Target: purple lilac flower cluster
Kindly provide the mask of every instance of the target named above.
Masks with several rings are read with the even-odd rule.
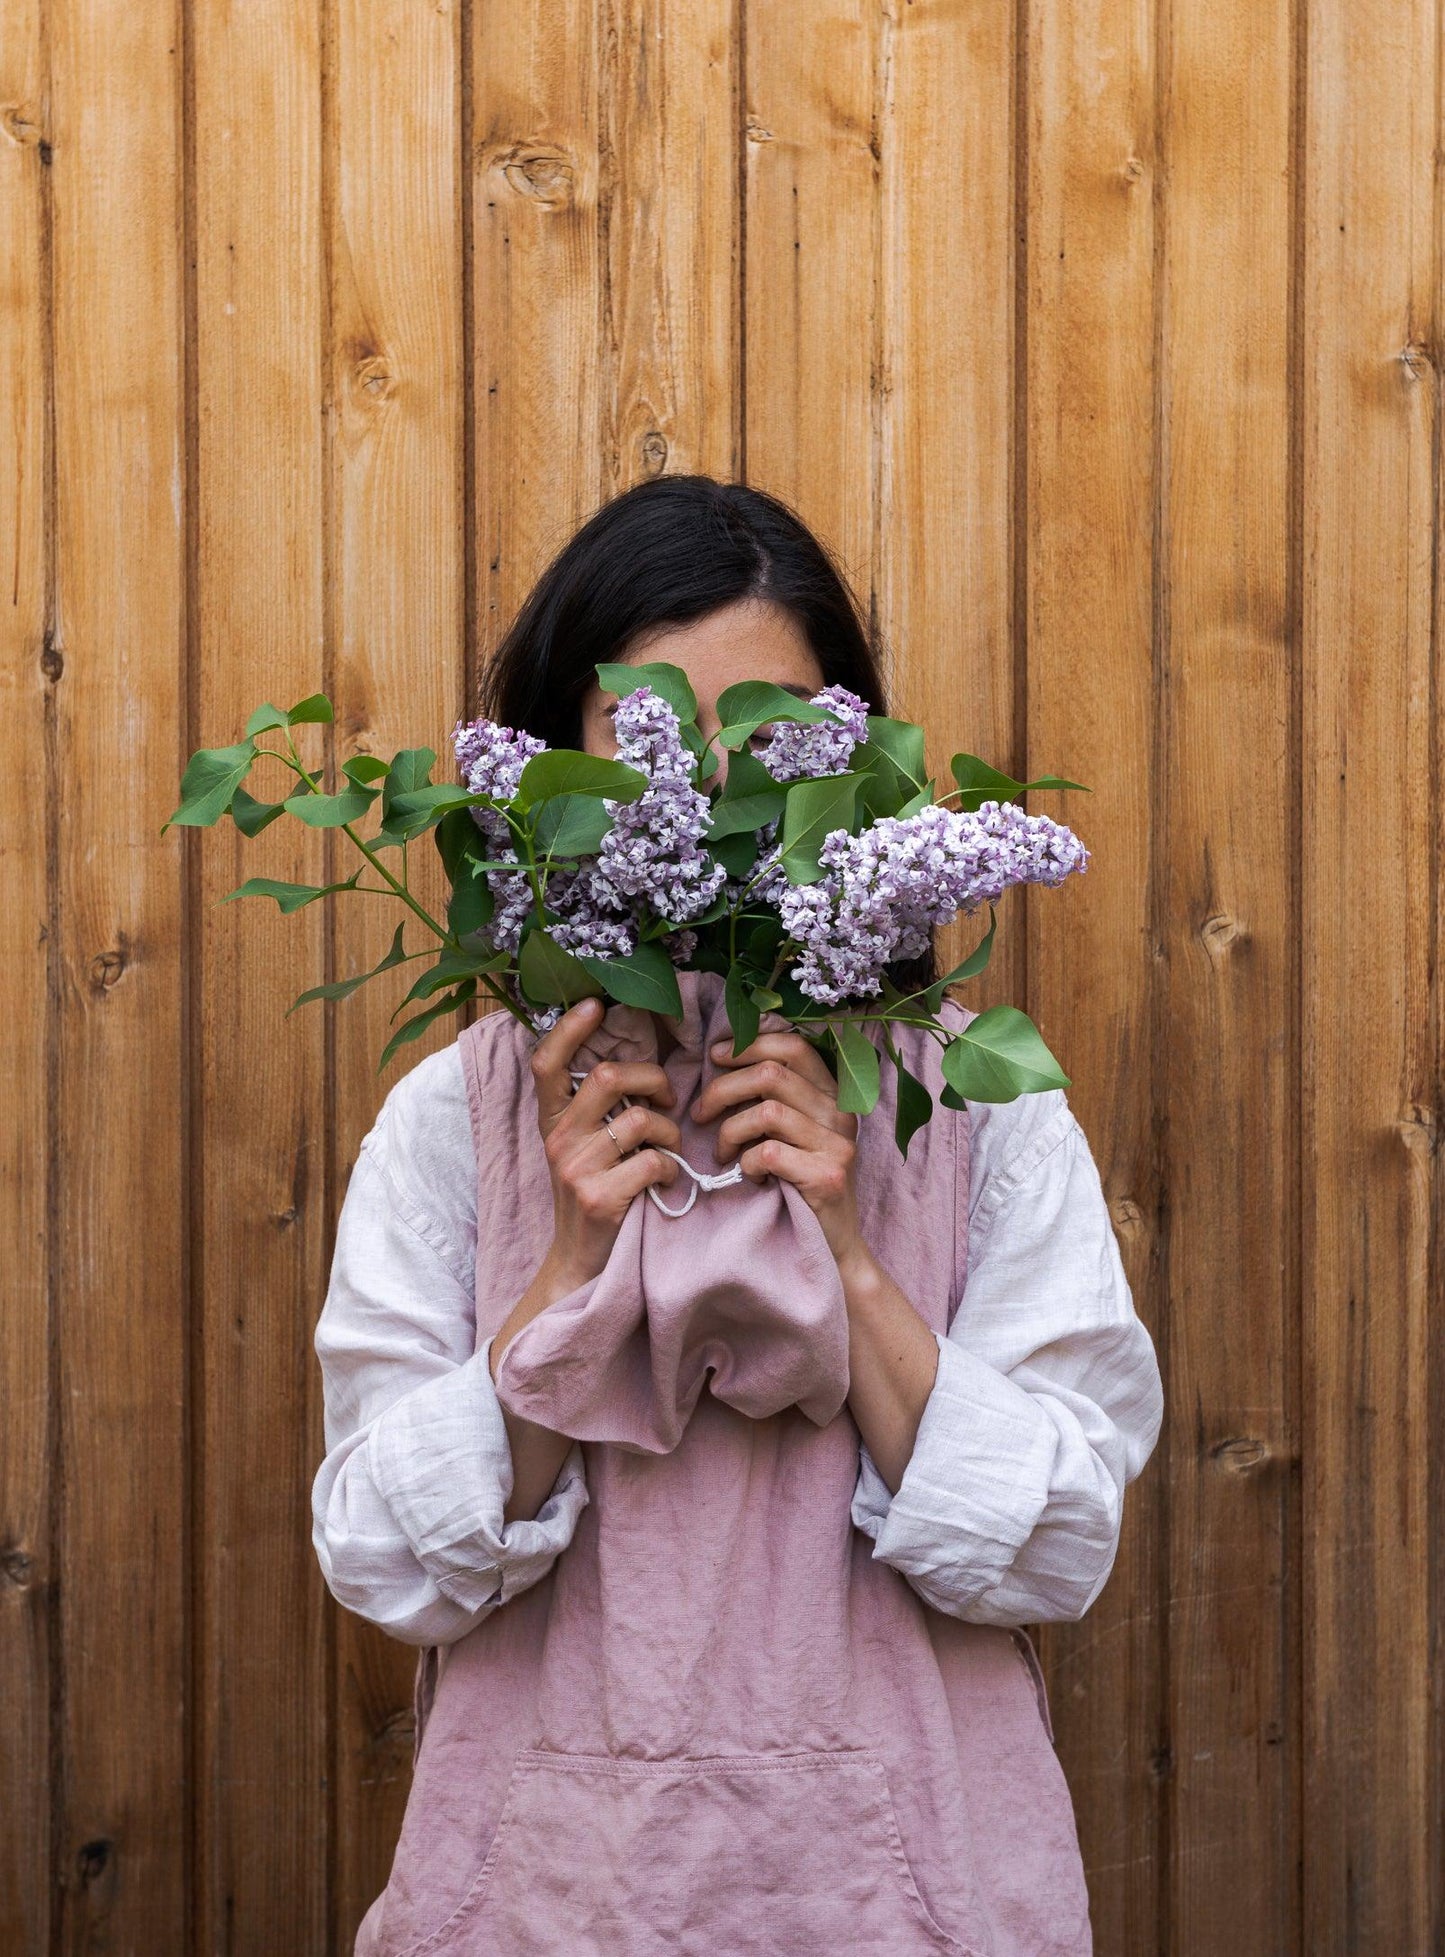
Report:
[[[1033,882],[1056,885],[1073,872],[1085,870],[1090,853],[1071,831],[1046,816],[1028,814],[1015,804],[988,800],[972,813],[929,803],[910,816],[881,818],[855,837],[842,828],[829,833],[818,856],[826,874],[814,883],[795,886],[784,881],[773,895],[785,928],[803,949],[791,972],[803,993],[828,1006],[880,991],[883,968],[893,960],[920,956],[927,947],[929,929],[995,900],[1012,883]]]
[[[709,799],[692,785],[692,760],[683,742],[675,710],[642,686],[620,700],[615,719],[617,759],[646,773],[650,784],[634,803],[602,798],[614,821],[594,862],[553,870],[547,878],[545,902],[555,917],[549,932],[558,945],[580,956],[625,957],[635,951],[646,908],[681,925],[707,907],[725,879],[725,870],[709,858],[701,840],[710,810]],[[453,741],[462,777],[469,789],[505,800],[515,794],[524,763],[547,745],[529,734],[480,719],[453,729]],[[497,904],[487,935],[497,947],[515,955],[534,894],[526,871],[491,870],[486,873]],[[477,807],[472,812],[496,859],[519,861],[504,814]],[[684,965],[696,947],[697,932],[680,927],[659,940],[675,964]],[[557,1022],[562,1007],[528,1008],[539,1034]]]
[[[777,723],[767,744],[757,753],[757,758],[777,782],[789,782],[806,777],[818,777],[847,771],[854,746],[867,740],[868,703],[841,684],[829,685],[811,697],[810,704],[833,710],[842,716],[841,721],[806,723],[785,721]]]
[[[711,811],[710,799],[693,785],[695,762],[682,740],[678,715],[668,702],[643,685],[620,699],[614,717],[618,759],[648,775],[649,787],[633,802],[603,801],[615,820],[601,844],[596,867],[597,887],[617,904],[644,897],[656,914],[681,925],[707,908],[724,881],[725,869],[711,858],[702,841]]]
[[[462,780],[471,793],[486,793],[506,802],[515,795],[524,765],[532,756],[545,751],[546,743],[526,732],[480,718],[468,723],[457,722],[452,738]],[[497,948],[516,953],[522,927],[532,900],[531,886],[525,871],[496,870],[485,872],[497,906],[487,933]],[[507,819],[500,810],[476,807],[470,810],[487,843],[493,859],[518,862]]]

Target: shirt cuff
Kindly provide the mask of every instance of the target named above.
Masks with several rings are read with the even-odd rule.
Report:
[[[534,1518],[502,1519],[515,1482],[509,1440],[489,1367],[490,1336],[469,1360],[406,1394],[378,1417],[369,1440],[373,1481],[419,1561],[443,1594],[468,1611],[503,1603],[538,1580],[572,1538],[579,1515],[589,1500],[580,1443],[573,1443],[550,1493]]]
[[[934,1332],[940,1355],[937,1374],[920,1420],[915,1444],[896,1495],[891,1495],[865,1444],[860,1442],[860,1470],[851,1509],[853,1523],[874,1541],[873,1560],[883,1560],[946,1599],[956,1615],[994,1587],[1006,1574],[1046,1508],[1058,1442],[1057,1428],[1026,1391],[955,1341]]]

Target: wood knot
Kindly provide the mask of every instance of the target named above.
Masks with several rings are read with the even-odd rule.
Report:
[[[49,148],[43,142],[41,129],[33,111],[27,103],[7,103],[0,106],[0,126],[11,141],[18,145]]]
[[[1398,1131],[1405,1146],[1410,1152],[1426,1155],[1432,1154],[1436,1145],[1436,1126],[1433,1108],[1412,1101],[1404,1108],[1397,1124]]]
[[[1267,1463],[1272,1458],[1270,1446],[1258,1437],[1233,1437],[1214,1444],[1210,1450],[1210,1458],[1224,1471],[1237,1474],[1246,1474]]]
[[[757,116],[749,115],[746,121],[746,138],[749,142],[758,143],[774,141],[774,134]]]
[[[1411,381],[1417,381],[1428,376],[1433,370],[1435,364],[1432,347],[1426,342],[1413,338],[1402,349],[1398,357]]]
[[[557,211],[575,204],[576,174],[572,159],[560,149],[529,144],[518,144],[499,154],[495,161],[510,187],[544,209]]]
[[[44,640],[39,661],[42,673],[47,681],[51,683],[58,682],[63,672],[64,663],[62,651],[52,635],[47,633]]]
[[[654,478],[664,472],[669,453],[669,445],[663,433],[656,429],[649,429],[643,436],[640,445],[641,461],[644,474]]]
[[[17,1545],[12,1544],[0,1549],[0,1578],[16,1589],[29,1588],[34,1578],[34,1560]]]
[[[92,989],[101,993],[107,992],[117,984],[128,967],[130,948],[124,934],[119,934],[119,944],[98,954],[90,961],[89,976]]]
[[[1226,912],[1218,912],[1205,919],[1199,928],[1199,934],[1208,952],[1215,958],[1221,957],[1241,935],[1241,927],[1237,919]]]
[[[1145,165],[1142,159],[1131,153],[1125,160],[1121,168],[1120,175],[1128,185],[1137,182],[1145,175]]]
[[[369,402],[378,404],[390,398],[397,389],[387,361],[379,351],[368,350],[353,355],[353,376],[356,389],[367,397]]]
[[[296,1223],[300,1213],[299,1207],[294,1203],[281,1210],[272,1212],[272,1221],[279,1230],[287,1230]]]
[[[1152,1750],[1149,1759],[1149,1772],[1156,1781],[1162,1781],[1173,1773],[1174,1759],[1171,1747],[1167,1743]]]
[[[1127,1237],[1137,1235],[1143,1228],[1143,1214],[1139,1204],[1132,1199],[1124,1197],[1109,1201],[1109,1214],[1117,1232]]]
[[[95,1838],[81,1845],[77,1858],[80,1881],[83,1886],[93,1884],[105,1873],[111,1862],[114,1841],[108,1838]]]

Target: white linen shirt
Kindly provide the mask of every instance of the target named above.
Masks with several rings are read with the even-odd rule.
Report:
[[[1006,1626],[1082,1617],[1105,1585],[1117,1552],[1124,1491],[1150,1458],[1162,1425],[1163,1391],[1152,1339],[1135,1311],[1095,1163],[1062,1089],[999,1104],[970,1102],[969,1273],[947,1336],[938,1335],[939,1365],[901,1485],[892,1496],[863,1442],[851,1518],[930,1606],[965,1621]],[[582,1449],[575,1441],[535,1519],[502,1520],[514,1484],[510,1448],[489,1365],[490,1337],[475,1351],[476,1161],[459,1051],[455,1042],[424,1059],[392,1087],[358,1153],[341,1210],[328,1289],[313,1340],[323,1375],[325,1455],[312,1486],[313,1540],[327,1585],[341,1604],[409,1645],[450,1644],[543,1575],[569,1543],[588,1494]]]

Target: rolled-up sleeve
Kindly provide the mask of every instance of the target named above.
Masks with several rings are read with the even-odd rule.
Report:
[[[1163,1415],[1162,1385],[1152,1338],[1137,1315],[1089,1143],[1059,1089],[1018,1104],[968,1105],[974,1120],[967,1278],[947,1335],[937,1334],[938,1368],[901,1483],[893,1496],[863,1443],[852,1520],[874,1543],[873,1555],[898,1569],[930,1606],[962,1620],[1004,1626],[1082,1618],[1113,1571],[1126,1487],[1142,1470],[1157,1442]]]
[[[474,1352],[475,1306],[446,1218],[434,1217],[389,1166],[396,1108],[389,1102],[359,1153],[342,1206],[328,1290],[313,1341],[322,1368],[326,1451],[312,1488],[313,1542],[328,1587],[340,1603],[403,1642],[420,1646],[451,1644],[519,1592],[539,1580],[570,1541],[588,1497],[581,1447],[574,1443],[535,1519],[502,1520],[514,1484],[510,1445],[489,1369],[490,1337]]]

